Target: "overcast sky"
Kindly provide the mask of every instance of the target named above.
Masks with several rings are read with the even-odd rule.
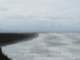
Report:
[[[80,23],[79,18],[80,20],[79,16],[80,18],[80,3],[79,5],[80,0],[0,0],[0,31],[3,32],[1,31],[5,32],[10,31],[14,32],[15,31],[26,32],[28,31],[43,32],[47,31],[46,32],[63,31],[80,31]]]

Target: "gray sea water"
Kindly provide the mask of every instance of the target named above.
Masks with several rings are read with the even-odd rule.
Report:
[[[8,56],[14,60],[80,60],[80,47],[79,49],[80,45],[80,33],[39,33],[39,36],[38,37],[33,39],[33,40],[22,42],[15,44],[3,47],[3,52],[8,55]]]

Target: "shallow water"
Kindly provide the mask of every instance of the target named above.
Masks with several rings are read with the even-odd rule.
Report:
[[[16,44],[11,45],[9,46],[3,47],[3,50],[5,53],[6,54],[11,58],[14,60],[80,60],[80,47],[79,49],[80,45],[80,33],[39,33],[39,36],[38,37],[33,39],[33,40],[23,42]]]

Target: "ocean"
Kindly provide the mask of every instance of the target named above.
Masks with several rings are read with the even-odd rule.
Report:
[[[13,60],[80,60],[80,47],[79,49],[80,45],[80,33],[39,33],[39,36],[33,39],[34,40],[26,41],[22,42],[7,46],[3,47],[3,52],[7,55],[9,55],[7,56]]]

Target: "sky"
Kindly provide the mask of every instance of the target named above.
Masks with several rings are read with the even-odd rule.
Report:
[[[48,1],[46,0],[6,0],[8,1],[4,0],[0,0],[0,6],[1,4],[0,9],[1,13],[0,11],[1,15],[0,13],[1,17],[2,15],[5,16],[26,16],[24,17],[29,16],[47,16],[48,10]]]
[[[71,32],[75,31],[79,32],[80,31],[79,27],[80,29],[80,23],[79,25],[80,21],[79,22],[80,17],[79,19],[80,13],[80,9],[79,5],[80,6],[79,2],[80,2],[79,0],[0,0],[0,32],[64,32],[64,31],[66,32],[73,31]]]
[[[80,6],[79,2],[80,2],[79,0],[49,0],[49,12],[48,10],[49,16],[56,17],[68,17],[66,18],[71,17],[73,18],[74,17],[79,17],[80,13],[80,9],[79,4]]]

